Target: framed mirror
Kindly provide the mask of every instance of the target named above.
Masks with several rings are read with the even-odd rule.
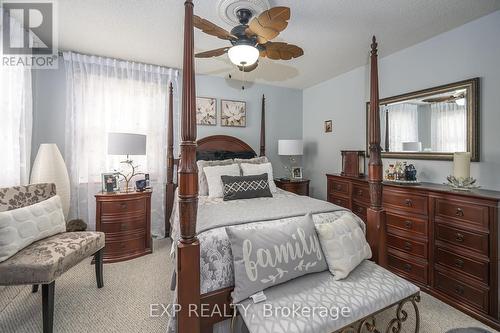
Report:
[[[380,119],[382,158],[388,158],[452,160],[454,152],[471,152],[471,161],[479,161],[479,78],[471,79],[401,95],[382,99],[380,101]],[[369,122],[369,102],[366,103],[367,125]],[[366,151],[369,152],[368,131],[367,126],[366,137]]]

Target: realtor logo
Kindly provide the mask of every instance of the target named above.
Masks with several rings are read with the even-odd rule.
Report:
[[[16,66],[21,65],[33,68],[57,68],[57,36],[55,26],[55,5],[52,0],[34,1],[29,2],[17,0],[1,1],[2,11],[2,65],[9,66]]]

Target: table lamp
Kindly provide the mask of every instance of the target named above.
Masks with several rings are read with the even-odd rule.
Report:
[[[126,174],[118,172],[124,179],[126,184],[126,192],[129,192],[129,184],[132,178],[143,173],[141,172],[137,172],[137,166],[133,164],[133,160],[130,159],[130,155],[146,155],[146,135],[127,133],[108,133],[108,155],[125,155],[127,156],[126,160],[120,162],[128,165],[130,169],[130,172]]]
[[[290,175],[290,179],[294,178],[292,174],[292,168],[296,161],[295,156],[303,155],[303,140],[279,140],[278,145],[278,154],[282,156],[289,156],[290,166],[284,165],[284,168],[288,171]]]

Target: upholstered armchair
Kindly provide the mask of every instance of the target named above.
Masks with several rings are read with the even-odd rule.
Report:
[[[65,272],[85,259],[93,255],[95,259],[95,270],[98,289],[103,287],[103,270],[102,252],[105,244],[103,232],[63,232],[37,241],[22,249],[11,257],[0,263],[0,285],[4,286],[15,285],[33,285],[33,293],[37,292],[38,286],[42,284],[42,299],[43,333],[49,333],[53,331],[54,298],[55,280]],[[55,184],[34,184],[34,185],[0,188],[0,216],[3,212],[33,205],[53,197],[56,193]],[[0,240],[4,226],[0,217]],[[9,234],[4,230],[3,237]]]

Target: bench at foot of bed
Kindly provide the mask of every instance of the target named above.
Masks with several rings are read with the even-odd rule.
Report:
[[[363,261],[345,280],[335,281],[329,271],[307,275],[265,290],[266,301],[254,304],[252,300],[247,300],[238,306],[238,312],[242,317],[250,333],[269,333],[302,332],[329,333],[333,332],[348,333],[367,331],[372,332],[399,332],[409,316],[415,316],[415,328],[409,328],[411,332],[417,333],[419,329],[419,315],[417,303],[420,299],[418,287],[370,261]],[[382,330],[376,327],[374,315],[393,306],[397,306],[394,319]],[[415,313],[409,313],[405,305],[409,305]]]

